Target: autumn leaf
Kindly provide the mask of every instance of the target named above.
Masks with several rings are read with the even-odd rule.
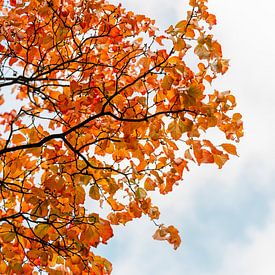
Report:
[[[112,208],[112,210],[116,211],[120,211],[124,209],[126,207],[122,204],[117,202],[117,200],[113,199],[115,198],[109,197],[107,200],[107,201]]]
[[[21,134],[14,134],[13,137],[13,141],[15,144],[19,144],[25,141],[26,140],[24,136]]]
[[[170,89],[174,81],[172,77],[168,75],[165,75],[162,82],[162,87],[163,89],[168,90]]]
[[[113,225],[124,225],[143,216],[158,226],[153,238],[168,241],[176,250],[181,242],[178,230],[173,226],[157,225],[154,220],[161,219],[159,208],[151,202],[157,191],[163,195],[176,190],[188,170],[189,162],[194,161],[193,165],[215,164],[221,169],[231,155],[237,155],[237,149],[231,142],[238,142],[243,135],[243,125],[241,113],[233,113],[238,101],[230,91],[220,92],[214,88],[215,80],[229,69],[229,60],[223,57],[222,47],[210,29],[216,24],[216,16],[208,11],[207,1],[190,0],[186,14],[164,32],[156,28],[155,21],[148,17],[125,9],[121,4],[111,4],[104,1],[35,1],[0,1],[0,15],[1,36],[0,51],[1,87],[4,92],[0,96],[1,111],[0,116],[0,180],[1,184],[0,201],[2,207],[0,211],[0,274],[32,274],[38,270],[48,274],[110,274],[113,268],[108,261],[97,254],[97,245],[107,243],[114,233]],[[218,139],[211,135],[210,127],[223,133],[216,145],[213,140]]]
[[[135,193],[137,199],[139,200],[143,200],[147,195],[147,193],[143,188],[139,187],[139,189],[138,187]]]
[[[236,146],[232,144],[227,143],[223,143],[222,145],[221,143],[221,146],[227,153],[238,156],[236,149]]]
[[[14,233],[10,224],[5,223],[1,225],[0,234],[0,239],[2,239],[4,243],[8,243],[13,241],[16,236],[15,231]]]
[[[202,91],[200,86],[196,84],[191,84],[188,90],[188,94],[194,98],[197,98],[201,96],[202,95]]]
[[[34,232],[36,236],[42,239],[43,238],[47,235],[49,227],[49,225],[47,224],[39,224],[34,228]]]
[[[12,6],[16,6],[17,2],[17,0],[10,0],[10,5]]]
[[[159,45],[164,46],[163,42],[161,41],[164,39],[166,39],[166,36],[162,35],[163,36],[159,36],[155,38],[155,40]]]
[[[148,178],[150,177],[146,178],[144,185],[145,190],[150,191],[154,191],[156,187],[156,183],[150,178]]]
[[[195,47],[194,52],[199,58],[200,59],[208,59],[210,58],[210,54],[209,50],[203,45],[199,44]]]
[[[172,244],[175,250],[178,248],[181,242],[181,240],[178,233],[179,233],[177,229],[174,226],[170,226],[166,227],[164,225],[160,225],[160,226],[156,231],[153,236],[154,239],[157,240],[166,240],[171,244]]]
[[[228,155],[222,154],[221,155],[219,154],[215,155],[214,156],[214,161],[218,166],[220,170],[228,159]]]
[[[170,132],[173,139],[178,140],[182,135],[182,130],[178,122],[176,121],[171,122],[168,126],[168,131]]]
[[[94,247],[96,248],[100,241],[100,235],[96,227],[87,225],[83,232],[81,233],[80,237],[80,241],[82,241],[84,243]]]
[[[178,38],[174,44],[174,50],[176,51],[180,51],[186,47],[186,43],[185,43],[184,39],[180,38]]]
[[[187,24],[187,21],[186,20],[182,20],[178,22],[175,26],[175,27],[178,31],[182,31],[182,33],[185,29]]]
[[[214,25],[218,24],[217,23],[216,16],[213,14],[209,14],[207,18],[206,17],[206,22],[209,24],[210,28]]]
[[[99,227],[99,231],[102,243],[105,244],[106,244],[108,240],[112,237],[113,237],[113,230],[109,222],[110,221],[102,220],[101,220],[98,226],[97,224],[98,229]]]
[[[100,195],[99,189],[97,185],[92,185],[90,188],[89,195],[92,199],[97,200],[99,200],[101,196]]]
[[[4,102],[4,98],[3,95],[0,95],[0,104],[1,106]]]
[[[5,274],[8,268],[8,265],[3,261],[1,261],[0,264],[0,272],[3,274]]]

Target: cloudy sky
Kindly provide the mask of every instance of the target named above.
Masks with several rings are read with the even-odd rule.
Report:
[[[98,252],[110,259],[114,266],[113,275],[152,275],[175,275],[179,274],[198,275],[275,275],[275,159],[275,113],[274,109],[275,99],[275,37],[274,33],[275,21],[275,2],[271,0],[230,0],[209,1],[210,11],[217,15],[218,24],[215,28],[216,37],[222,44],[225,57],[231,59],[230,71],[213,85],[220,90],[232,90],[238,99],[238,111],[244,115],[245,135],[238,147],[240,157],[232,158],[222,170],[210,166],[193,167],[184,180],[172,194],[155,198],[155,202],[159,205],[162,213],[162,221],[167,224],[175,224],[180,231],[183,238],[182,246],[175,252],[167,243],[155,241],[151,238],[155,228],[146,218],[117,229],[115,236],[106,247],[100,248]],[[185,15],[187,0],[109,0],[113,2],[120,2],[128,8],[156,19],[158,25],[164,29],[182,19]]]

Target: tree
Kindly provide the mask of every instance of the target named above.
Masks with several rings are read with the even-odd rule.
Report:
[[[192,0],[185,19],[170,27],[163,34],[159,34],[153,20],[102,0],[32,0],[26,1],[12,0],[8,2],[2,0],[0,24],[0,84],[1,90],[0,135],[0,245],[0,274],[30,274],[34,271],[45,271],[51,274],[111,274],[111,264],[105,259],[94,254],[96,246],[101,243],[105,244],[113,235],[112,226],[126,223],[145,214],[157,225],[154,239],[167,240],[176,249],[181,241],[176,227],[156,223],[160,214],[158,208],[151,201],[150,192],[169,193],[188,168],[188,163],[215,163],[220,169],[229,158],[228,154],[237,155],[236,148],[232,141],[216,145],[206,136],[210,127],[225,133],[225,138],[237,143],[243,134],[241,115],[232,111],[236,105],[234,96],[229,92],[212,92],[211,83],[220,74],[224,74],[228,68],[228,60],[223,59],[221,46],[209,32],[216,23],[216,17],[208,12],[206,0]],[[104,209],[102,214],[98,206]]]

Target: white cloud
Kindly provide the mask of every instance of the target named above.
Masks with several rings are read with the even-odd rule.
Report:
[[[251,275],[257,275],[261,274],[268,275],[273,275],[275,270],[274,252],[275,242],[275,207],[273,207],[273,210],[264,229],[260,230],[252,227],[248,229],[247,233],[248,237],[248,241],[244,244],[234,243],[228,245],[225,249],[224,253],[224,257],[222,265],[218,272],[212,275],[230,275],[234,274]]]
[[[116,3],[122,3],[123,7],[125,7],[129,10],[133,10],[137,13],[141,13],[146,15],[151,18],[156,20],[156,25],[161,28],[165,29],[185,16],[188,0],[173,0],[171,3],[171,0],[141,0],[137,1],[137,0],[128,1],[130,0],[117,0],[111,1],[109,2]]]

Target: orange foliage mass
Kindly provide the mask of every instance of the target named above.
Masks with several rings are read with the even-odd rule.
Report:
[[[1,1],[0,34],[0,106],[0,125],[1,129],[0,142],[0,274],[30,274],[36,270],[57,274],[111,274],[112,267],[108,261],[94,254],[99,244],[106,244],[113,235],[113,225],[124,224],[145,214],[158,226],[153,238],[160,240],[166,240],[177,248],[181,241],[177,230],[172,226],[157,225],[160,214],[157,206],[153,205],[150,195],[152,191],[166,194],[174,189],[174,185],[182,179],[190,161],[200,164],[214,162],[220,169],[229,158],[229,154],[237,155],[236,146],[231,142],[238,142],[243,133],[241,114],[232,112],[236,105],[234,96],[229,92],[211,91],[210,85],[219,74],[224,74],[228,68],[228,59],[223,59],[221,46],[209,31],[216,22],[216,17],[208,12],[206,0],[190,0],[190,9],[185,18],[174,26],[170,26],[165,33],[159,34],[153,20],[102,0],[40,0],[18,1]],[[206,137],[209,128],[220,130],[228,141],[216,146]],[[192,52],[197,69],[190,69],[186,55]],[[106,215],[99,214],[98,207],[104,207]],[[13,99],[14,106],[10,111]]]

